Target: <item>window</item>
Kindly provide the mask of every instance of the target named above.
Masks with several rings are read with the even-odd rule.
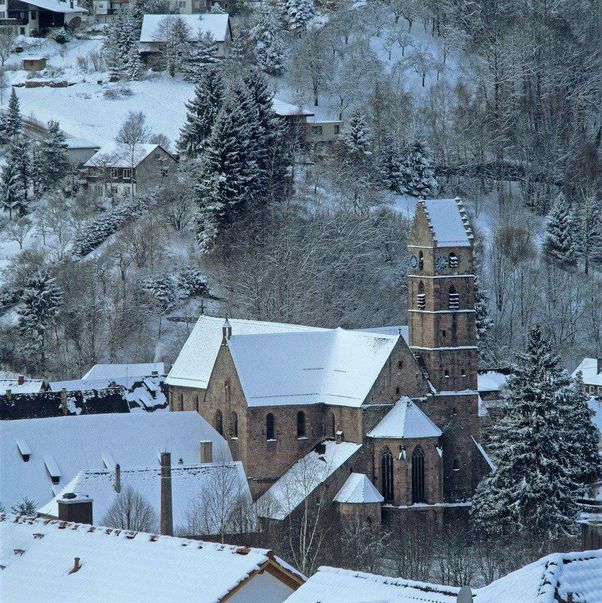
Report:
[[[199,396],[197,394],[195,397],[195,407],[197,412],[201,411],[200,410],[199,400]]]
[[[335,135],[339,135],[340,133],[340,127],[339,125],[335,125],[334,128],[334,133]]]
[[[425,309],[425,300],[426,302],[425,295],[425,290],[424,285],[422,281],[420,281],[418,286],[417,303],[417,307],[420,311]]]
[[[302,410],[297,413],[297,438],[304,438],[306,435],[306,431],[305,414]]]
[[[331,412],[329,417],[330,421],[328,437],[334,438],[336,433],[336,421],[335,416],[333,412]]]
[[[455,415],[453,416],[457,415],[457,408],[455,407],[453,407],[452,411],[452,415]]]
[[[461,370],[461,375],[462,377],[466,377],[466,371],[463,367]]]
[[[381,454],[381,491],[386,503],[391,503],[394,499],[394,486],[393,463],[393,459],[392,454],[389,448],[385,447]]]
[[[458,268],[459,260],[455,253],[451,252],[449,255],[449,263],[450,269],[456,269]]]
[[[30,19],[32,20],[36,20],[37,18],[37,11],[30,11]]]
[[[459,465],[459,461],[456,457],[453,461],[453,470],[455,471],[459,471],[460,469]]]
[[[129,168],[124,168],[122,171],[122,176],[124,180],[129,180],[131,177],[131,169]]]
[[[20,35],[25,35],[25,29],[24,27],[20,27],[19,30],[20,31]]]
[[[398,363],[398,368],[401,369],[403,368],[403,361],[399,360]]]
[[[450,310],[455,310],[459,309],[459,295],[453,285],[449,286],[448,301],[448,306]]]
[[[449,373],[448,369],[445,369],[444,373],[444,377],[447,378],[449,378]]]
[[[119,174],[119,170],[116,168],[110,168],[109,171],[109,177],[114,179],[118,178]]]
[[[424,452],[421,446],[419,445],[414,448],[412,455],[412,502],[415,503],[426,502],[425,497],[424,466]]]
[[[230,415],[230,437],[235,438],[239,437],[238,436],[238,422],[237,413],[233,411],[232,411]]]
[[[420,251],[419,254],[418,266],[420,271],[423,271],[424,267],[424,255],[422,251]]]
[[[222,411],[218,409],[215,414],[214,422],[214,426],[217,432],[221,435],[223,435],[223,416]]]
[[[275,422],[273,413],[268,413],[266,417],[266,440],[275,440]]]
[[[182,393],[180,393],[179,396],[179,409],[181,412],[184,408],[184,397]]]
[[[442,337],[445,338],[446,336],[446,330],[442,330],[441,333]]]
[[[162,168],[161,171],[161,177],[164,178],[169,176],[169,169],[167,168]]]
[[[312,126],[312,134],[315,136],[322,136],[323,130],[322,126]]]
[[[400,387],[396,387],[396,395],[399,395],[400,393]]]
[[[224,382],[224,397],[226,404],[229,404],[231,400],[231,394],[230,381],[229,379]]]
[[[6,18],[6,12],[4,11],[0,11],[0,18],[2,19]]]

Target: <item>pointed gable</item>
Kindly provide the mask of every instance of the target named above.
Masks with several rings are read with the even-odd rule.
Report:
[[[351,504],[359,504],[382,503],[385,499],[365,474],[357,473],[351,473],[345,483],[334,498],[335,502]]]
[[[427,231],[436,247],[471,247],[474,238],[467,213],[462,202],[458,197],[454,199],[444,199],[422,200],[418,201],[410,239],[417,244],[426,245],[425,235]]]
[[[368,437],[372,438],[387,439],[405,439],[438,437],[442,435],[442,431],[437,427],[419,407],[408,398],[404,397],[397,402],[392,409],[378,424],[375,428],[368,433]]]

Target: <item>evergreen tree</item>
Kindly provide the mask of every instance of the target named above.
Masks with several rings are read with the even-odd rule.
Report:
[[[431,164],[429,150],[421,143],[417,141],[412,145],[406,149],[405,156],[400,169],[400,191],[411,196],[425,198],[431,196],[438,187],[438,183],[434,176],[434,171]]]
[[[208,32],[199,36],[198,40],[194,43],[190,43],[188,55],[183,65],[185,77],[188,81],[197,82],[202,76],[202,71],[208,67],[221,61],[218,56],[219,49],[211,33]]]
[[[26,199],[29,186],[29,179],[31,160],[28,150],[28,146],[22,136],[19,136],[10,143],[9,152],[9,160],[15,167],[19,174],[21,181],[21,186]]]
[[[379,172],[382,183],[389,190],[395,192],[400,192],[401,184],[401,177],[402,159],[399,147],[389,138],[384,138],[380,151]]]
[[[556,200],[548,217],[547,231],[543,246],[544,252],[547,256],[563,264],[572,265],[576,264],[575,253],[575,247],[573,239],[571,212],[570,207],[564,195],[561,193]]]
[[[362,159],[372,155],[372,137],[364,116],[359,112],[354,112],[350,118],[348,127],[345,132],[343,137],[343,141],[349,153],[354,156]]]
[[[2,134],[2,138],[7,141],[13,140],[22,134],[22,119],[20,109],[20,104],[14,88],[12,88],[7,110],[3,115],[1,127]]]
[[[19,174],[17,166],[13,163],[10,157],[6,164],[2,166],[1,172],[0,195],[0,205],[4,211],[9,212],[9,219],[12,220],[14,215],[22,215],[26,212],[27,206],[26,194],[22,186],[22,181]]]
[[[592,264],[595,265],[602,264],[602,201],[598,201],[593,195],[586,195],[582,200],[581,204],[573,209],[571,216],[571,229],[573,233],[574,252],[584,262],[584,271],[587,275]]]
[[[45,368],[45,360],[46,346],[50,329],[54,326],[62,301],[62,291],[53,278],[46,272],[40,271],[30,280],[23,292],[21,299],[21,305],[18,312],[19,331],[24,340],[26,351],[36,359],[37,367],[42,372]]]
[[[519,354],[505,394],[507,405],[506,415],[494,425],[491,446],[497,466],[495,470],[480,483],[473,499],[472,513],[478,527],[489,533],[506,534],[516,532],[546,540],[575,533],[577,508],[575,499],[578,489],[563,435],[570,426],[564,425],[563,406],[557,400],[557,393],[569,384],[569,380],[560,367],[560,361],[539,328],[535,327],[530,333],[526,352]]]
[[[315,14],[313,0],[279,0],[279,6],[283,21],[289,30],[293,32],[300,33],[306,29],[308,24],[313,18]]]
[[[223,75],[220,69],[212,67],[204,70],[199,81],[196,86],[194,97],[186,103],[187,114],[185,123],[180,131],[180,138],[178,142],[178,149],[189,158],[196,158],[201,153],[210,134],[222,104],[224,95]]]
[[[251,30],[250,34],[254,44],[254,52],[256,61],[261,70],[272,75],[280,76],[284,72],[285,50],[285,46],[280,27],[272,11],[267,9],[261,13],[257,21]]]
[[[488,295],[486,290],[482,288],[479,277],[475,275],[474,284],[474,293],[475,313],[476,311],[475,319],[477,335],[477,339],[481,342],[485,340],[493,322],[489,316],[488,303]]]
[[[40,144],[40,150],[39,157],[43,186],[43,190],[50,190],[58,185],[61,179],[67,174],[69,166],[67,155],[67,146],[64,134],[60,130],[58,122],[50,121],[48,124],[47,132],[44,139]]]
[[[130,81],[136,81],[144,79],[144,67],[142,63],[137,45],[132,45],[128,53],[126,68],[128,79]]]

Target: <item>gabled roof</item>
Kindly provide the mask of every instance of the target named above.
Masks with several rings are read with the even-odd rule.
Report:
[[[69,14],[84,13],[88,12],[86,9],[75,4],[71,5],[70,3],[59,0],[26,0],[26,3],[36,7],[57,13]]]
[[[363,331],[350,331],[339,328],[322,331],[233,336],[227,341],[248,406],[296,405],[321,403],[354,407],[362,405],[400,337]]]
[[[319,445],[299,460],[262,495],[256,503],[258,516],[278,520],[283,520],[291,513],[327,479],[361,448],[360,444],[345,442],[325,441],[322,445],[324,451],[318,451]]]
[[[144,43],[165,41],[166,29],[164,25],[166,19],[173,19],[177,17],[183,20],[189,28],[193,40],[203,35],[211,34],[215,42],[225,42],[229,27],[229,15],[225,13],[214,14],[210,13],[203,14],[188,14],[172,15],[166,14],[144,14],[140,38],[140,42]]]
[[[459,198],[451,199],[421,200],[418,202],[425,210],[430,230],[438,247],[470,247],[473,236],[468,217],[466,213],[462,202]]]
[[[154,371],[159,375],[165,375],[165,369],[163,361],[154,363],[105,364],[95,364],[82,378],[82,380],[125,380],[133,378],[150,377]]]
[[[222,328],[224,324],[224,318],[201,315],[172,367],[166,380],[167,385],[199,388],[206,389],[222,341]],[[275,333],[309,331],[321,331],[325,329],[299,325],[229,318],[229,322],[232,328],[233,336],[264,333]]]
[[[384,502],[384,498],[365,474],[355,473],[351,473],[345,483],[334,498],[335,502],[351,504],[359,504],[380,503]]]
[[[26,498],[35,500],[37,505],[43,505],[48,501],[82,470],[103,470],[109,468],[104,460],[109,458],[123,468],[158,467],[160,450],[169,450],[172,454],[172,463],[176,465],[181,457],[183,464],[193,464],[200,461],[199,443],[204,440],[213,441],[213,459],[232,460],[226,441],[197,412],[138,412],[72,416],[4,421],[0,421],[0,499],[6,509]],[[62,472],[59,485],[52,484],[43,457],[52,457]],[[26,463],[16,446],[19,440],[26,441],[32,452]]]
[[[582,361],[572,374],[573,379],[578,374],[576,373],[581,372],[583,377],[583,381],[585,385],[591,385],[602,386],[602,372],[598,372],[598,360],[595,358],[584,358]]]
[[[187,533],[189,514],[193,513],[194,523],[199,531],[194,534],[212,535],[219,534],[222,518],[218,516],[217,507],[221,504],[221,509],[227,509],[229,504],[234,506],[236,500],[245,500],[251,506],[251,496],[245,473],[241,461],[190,465],[175,465],[172,469],[173,521],[176,532]],[[66,493],[73,493],[93,499],[93,524],[98,525],[105,525],[104,519],[109,508],[129,487],[145,499],[154,510],[157,519],[160,515],[160,467],[129,469],[120,472],[121,495],[114,490],[115,478],[115,470],[93,471],[87,470],[81,472],[64,487],[50,502],[38,509],[38,514],[58,518],[58,501]],[[217,497],[223,494],[228,500],[218,501]]]
[[[21,393],[36,393],[41,391],[44,382],[40,379],[24,379],[23,383],[19,385],[19,380],[17,376],[16,378],[0,378],[0,395],[4,395],[8,389],[14,394]]]
[[[438,437],[442,435],[442,432],[420,408],[408,398],[406,397],[400,399],[378,424],[378,425],[367,434],[369,438],[396,439],[427,438]]]
[[[119,168],[127,168],[136,167],[154,151],[159,148],[169,155],[159,144],[137,144],[134,149],[128,145],[121,143],[111,143],[102,146],[90,159],[84,163],[84,167]]]
[[[254,593],[270,594],[273,600],[282,600],[304,581],[304,577],[268,550],[96,527],[59,521],[0,515],[0,554],[2,599],[14,603],[29,603],[36,600],[51,603],[81,602],[102,603],[113,601],[133,603],[171,603],[175,601],[221,602],[238,589],[244,599],[246,587],[251,601]],[[78,572],[70,573],[76,556],[81,560]]]
[[[274,111],[277,115],[282,117],[291,116],[304,116],[309,117],[315,114],[305,109],[301,106],[290,103],[274,98],[272,101],[272,107]]]
[[[499,371],[489,371],[479,372],[477,377],[478,381],[478,392],[485,392],[502,391],[507,383],[508,375],[504,374]]]

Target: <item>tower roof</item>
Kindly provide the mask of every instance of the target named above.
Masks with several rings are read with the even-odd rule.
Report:
[[[471,247],[474,236],[471,229],[469,220],[462,202],[459,198],[451,199],[420,200],[418,203],[424,208],[430,230],[438,247]]]
[[[365,474],[357,473],[351,473],[346,481],[337,494],[334,499],[335,502],[353,504],[382,503],[384,498]]]
[[[405,397],[400,399],[375,428],[368,433],[368,437],[386,439],[403,439],[437,437],[441,436],[442,432],[421,409],[408,398]]]

